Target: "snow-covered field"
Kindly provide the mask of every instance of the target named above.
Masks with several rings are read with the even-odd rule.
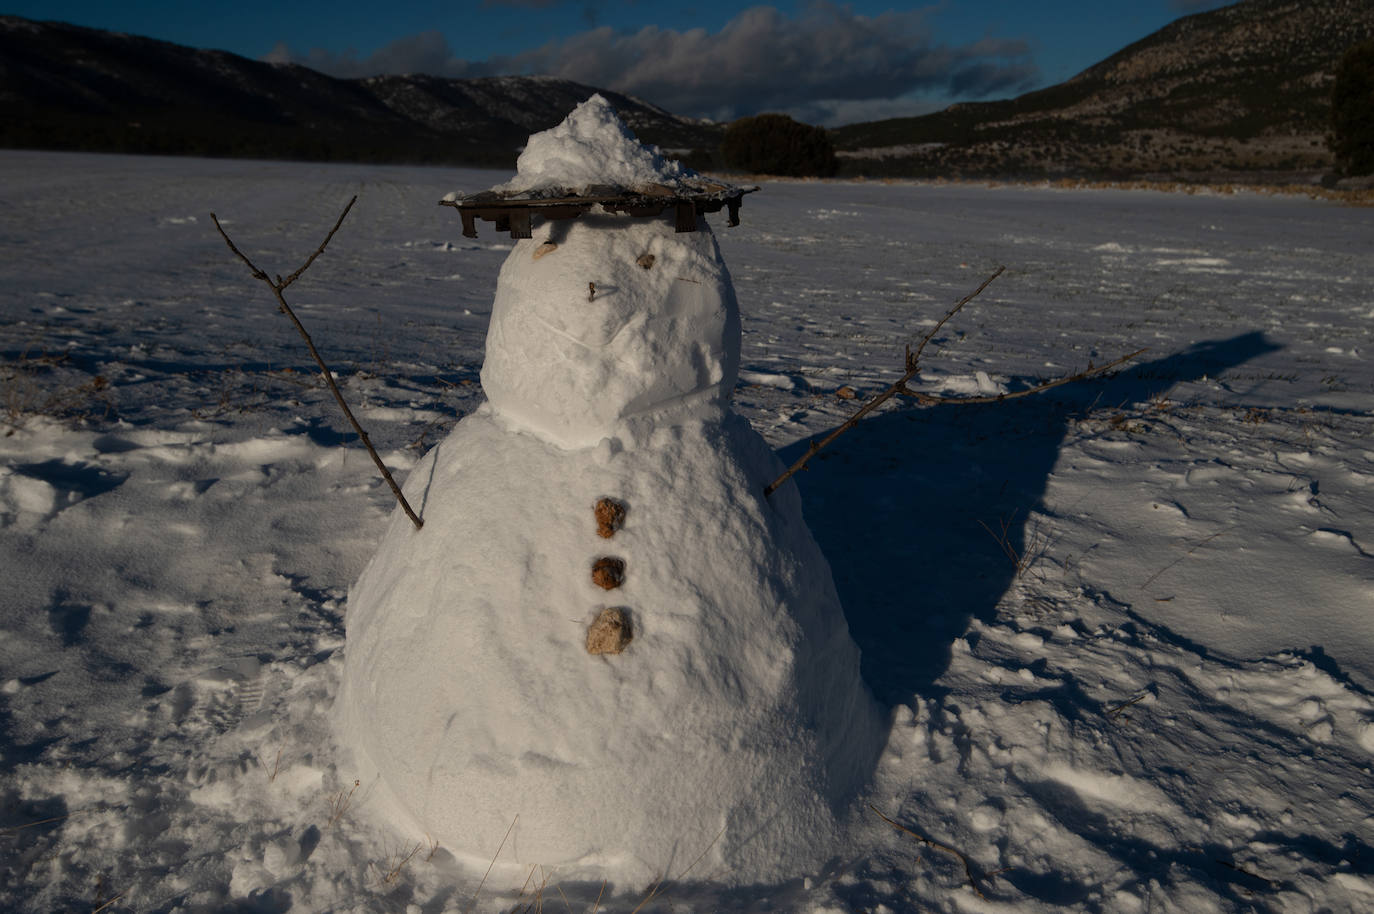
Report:
[[[865,827],[828,868],[780,886],[716,890],[694,847],[670,861],[645,911],[1362,911],[1374,908],[1374,372],[1374,229],[1370,211],[1293,198],[921,185],[774,183],[746,199],[739,228],[711,217],[743,307],[745,351],[735,406],[789,462],[856,408],[837,389],[871,395],[901,374],[903,348],[1000,264],[1008,271],[934,337],[920,389],[950,396],[1020,388],[1149,346],[1128,371],[1029,398],[989,405],[891,406],[844,437],[798,478],[809,524],[829,559],[869,685],[892,716],[892,735],[865,803]],[[472,241],[438,200],[448,191],[483,189],[509,176],[482,172],[0,152],[0,819],[0,910],[154,912],[635,910],[650,887],[599,888],[535,871],[523,899],[478,885],[443,847],[407,845],[365,817],[370,787],[336,764],[326,719],[339,683],[348,590],[373,552],[395,505],[267,291],[230,255],[208,220],[213,210],[249,256],[272,273],[295,270],[355,192],[360,200],[327,252],[288,294],[390,465],[401,475],[483,399],[477,380],[496,275],[511,243],[486,224]]]

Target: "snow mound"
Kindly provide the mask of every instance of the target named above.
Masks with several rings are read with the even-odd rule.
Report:
[[[633,188],[656,184],[672,186],[693,173],[676,162],[667,161],[654,149],[642,145],[620,119],[608,101],[597,93],[581,104],[558,126],[531,136],[517,162],[517,175],[511,181],[492,189],[507,192],[526,192],[555,188],[561,191],[578,192],[594,185],[609,185]]]

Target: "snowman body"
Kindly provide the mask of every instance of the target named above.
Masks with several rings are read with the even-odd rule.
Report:
[[[498,281],[481,381],[489,399],[415,466],[404,489],[426,523],[417,532],[399,512],[349,598],[344,685],[337,710],[337,736],[371,784],[374,809],[399,829],[429,836],[481,872],[501,849],[494,875],[523,880],[532,864],[558,867],[562,878],[606,879],[630,889],[702,857],[694,876],[728,884],[774,882],[819,867],[833,854],[845,809],[870,776],[884,736],[878,711],[859,678],[859,654],[849,635],[826,561],[804,523],[794,487],[762,492],[781,467],[762,438],[728,407],[739,361],[739,317],[730,278],[709,227],[679,235],[670,220],[606,215],[544,224],[512,250]],[[645,155],[604,103],[594,97],[557,130],[582,133],[598,157]],[[589,629],[608,608],[625,620],[629,641],[619,653],[589,653]],[[624,510],[612,529],[599,528],[593,506],[607,499]],[[592,573],[604,558],[624,569],[610,586]],[[667,165],[651,157],[660,178],[672,180]]]

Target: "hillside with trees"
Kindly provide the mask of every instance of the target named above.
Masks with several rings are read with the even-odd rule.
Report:
[[[1374,4],[1364,0],[1247,0],[1232,6],[1180,19],[1060,84],[1009,100],[959,104],[927,116],[852,125],[833,132],[845,173],[874,175],[1040,177],[1075,176],[1225,180],[1285,177],[1311,180],[1333,170],[1334,162],[1328,143],[1332,87],[1338,62],[1351,46],[1374,37]]]

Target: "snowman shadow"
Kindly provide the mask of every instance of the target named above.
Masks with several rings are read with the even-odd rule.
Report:
[[[1001,403],[901,408],[864,421],[821,454],[798,477],[807,522],[829,561],[852,636],[862,650],[862,674],[877,698],[887,706],[942,694],[936,682],[949,666],[952,641],[964,635],[971,619],[990,621],[1019,571],[1010,556],[1052,547],[1026,519],[1040,504],[1070,423],[1096,410],[1128,408],[1166,394],[1175,384],[1216,375],[1279,348],[1256,331],[1227,339],[1197,343],[1185,351],[1140,364],[1109,378],[1075,383],[1020,400]],[[805,453],[805,439],[779,451],[787,465]]]

